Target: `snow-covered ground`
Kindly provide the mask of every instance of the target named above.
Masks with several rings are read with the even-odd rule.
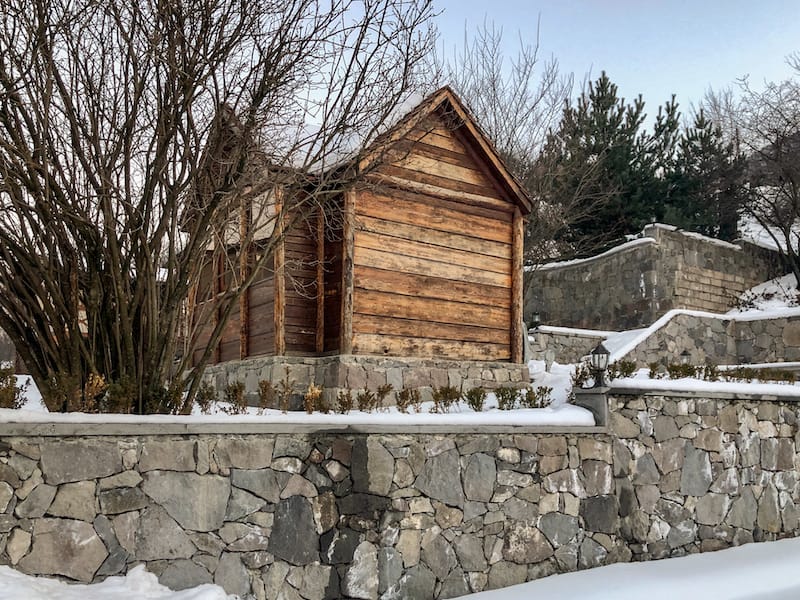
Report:
[[[0,600],[228,600],[233,600],[235,596],[228,596],[221,587],[209,584],[202,585],[192,589],[175,592],[159,584],[155,575],[146,571],[144,566],[137,566],[124,577],[111,577],[100,583],[90,585],[80,584],[70,584],[47,578],[27,576],[7,566],[0,566]]]
[[[464,596],[464,600],[528,600],[536,598],[595,600],[674,600],[787,600],[800,598],[800,570],[795,567],[800,553],[800,538],[747,545],[725,550],[657,561],[619,564],[550,577],[512,587]],[[227,596],[220,587],[208,584],[175,593],[157,583],[156,577],[141,566],[135,568],[124,577],[112,577],[101,583],[91,585],[69,584],[49,579],[26,576],[8,567],[0,567],[0,600],[207,600],[234,600],[235,596]]]
[[[607,600],[744,600],[795,600],[800,598],[800,569],[796,569],[800,552],[800,538],[773,542],[755,543],[720,551],[649,562],[619,564],[550,577],[508,588],[464,596],[464,600],[528,600],[542,598],[554,599]]]

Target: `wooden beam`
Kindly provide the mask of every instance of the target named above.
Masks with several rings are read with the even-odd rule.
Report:
[[[278,194],[276,200],[277,220],[275,233],[278,237],[274,253],[274,325],[275,355],[282,356],[286,353],[285,326],[285,218],[281,216],[282,208],[282,196]]]
[[[347,190],[344,196],[343,210],[342,271],[341,318],[340,343],[340,354],[351,354],[353,347],[353,290],[354,268],[355,226],[355,214],[356,192],[352,190]]]
[[[246,358],[249,354],[249,326],[250,290],[248,289],[239,297],[239,317],[240,321],[239,342],[239,351],[240,359]],[[245,281],[249,275],[249,270],[251,259],[252,246],[248,241],[240,253],[239,275],[240,281]],[[251,223],[249,206],[242,206],[240,217],[240,242],[243,244],[250,232]]]
[[[223,292],[224,276],[224,263],[220,253],[221,249],[215,248],[213,256],[213,270],[214,275],[213,297],[216,304],[220,296]],[[221,362],[221,346],[224,335],[222,335],[214,349],[213,358],[213,362],[217,363]],[[214,328],[220,321],[220,309],[218,303],[214,315]]]
[[[511,311],[511,363],[522,363],[524,359],[522,321],[523,323],[523,255],[524,227],[525,221],[518,207],[514,213],[512,232],[512,260]]]
[[[318,354],[324,351],[325,315],[325,288],[324,283],[325,275],[324,271],[325,249],[325,218],[322,206],[317,207],[316,232],[316,249],[317,253],[316,278],[316,323],[315,350]]]

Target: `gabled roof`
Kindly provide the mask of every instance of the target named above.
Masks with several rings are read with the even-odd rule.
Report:
[[[442,109],[457,117],[458,132],[465,137],[478,156],[479,160],[483,161],[496,180],[519,208],[524,215],[531,212],[532,204],[528,194],[507,167],[493,144],[479,125],[474,117],[458,96],[448,85],[434,92],[403,116],[386,132],[377,138],[367,149],[365,156],[369,157],[404,138],[407,134],[425,119]],[[369,161],[368,157],[359,162]]]

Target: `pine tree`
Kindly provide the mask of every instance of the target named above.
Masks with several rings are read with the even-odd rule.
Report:
[[[685,229],[731,241],[736,235],[739,210],[745,198],[744,173],[744,158],[736,153],[733,142],[724,142],[722,130],[707,117],[702,109],[695,116],[694,123],[683,130],[678,146],[674,168],[664,176],[669,185],[665,221]]]
[[[640,95],[631,104],[618,97],[618,88],[604,72],[574,103],[567,101],[559,128],[549,135],[543,152],[537,163],[534,196],[547,205],[574,212],[569,226],[563,229],[556,240],[560,252],[578,256],[591,254],[622,240],[624,235],[639,231],[646,223],[663,217],[665,191],[662,173],[670,166],[677,138],[679,113],[674,98],[660,109],[652,134],[642,129],[645,119],[644,102]]]

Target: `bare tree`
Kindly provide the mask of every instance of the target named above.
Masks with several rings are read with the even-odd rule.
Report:
[[[112,408],[140,412],[188,409],[209,355],[190,365],[197,332],[180,330],[189,290],[199,282],[210,251],[223,255],[229,280],[222,291],[205,300],[215,315],[209,347],[219,338],[238,299],[269,262],[286,215],[296,215],[330,197],[330,190],[356,176],[353,169],[336,168],[379,134],[394,112],[421,84],[420,71],[432,43],[429,0],[182,0],[144,0],[130,3],[95,0],[7,0],[0,10],[0,328],[8,333],[31,372],[50,410],[96,409],[100,397]],[[187,348],[177,352],[183,334]]]
[[[794,71],[795,77],[781,82],[767,82],[762,89],[756,89],[746,77],[738,82],[738,95],[728,91],[707,94],[704,103],[725,130],[727,135],[747,157],[748,168],[746,177],[749,183],[748,197],[741,209],[745,222],[755,223],[761,231],[770,237],[786,260],[788,266],[800,282],[800,79],[800,56],[795,55],[786,59]]]

